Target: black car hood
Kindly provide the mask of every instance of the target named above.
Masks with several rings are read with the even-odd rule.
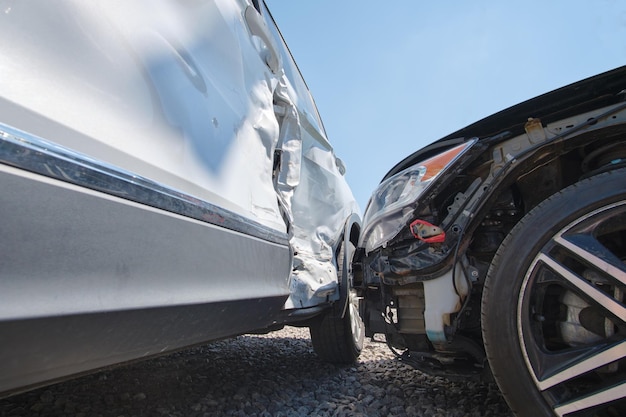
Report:
[[[626,65],[613,70],[588,78],[525,101],[494,114],[450,134],[415,152],[396,165],[385,175],[384,180],[421,161],[440,152],[444,149],[459,143],[466,138],[476,137],[482,140],[496,136],[504,132],[510,132],[513,136],[523,133],[525,124],[529,118],[539,118],[545,124],[593,109],[602,106],[609,105],[624,99],[626,91]]]

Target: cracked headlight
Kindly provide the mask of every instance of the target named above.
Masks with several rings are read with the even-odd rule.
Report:
[[[379,247],[383,246],[409,224],[413,216],[413,209],[412,204],[424,193],[437,177],[451,165],[455,160],[472,146],[477,141],[473,140],[454,147],[412,166],[381,183],[371,196],[364,215],[364,227],[359,246],[364,247],[367,253]]]

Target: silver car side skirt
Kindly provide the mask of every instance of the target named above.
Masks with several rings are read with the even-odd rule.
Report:
[[[48,317],[19,321],[0,321],[0,370],[0,398],[28,390],[57,381],[119,363],[156,356],[216,339],[234,336],[254,330],[260,331],[272,325],[286,297],[263,298],[184,306],[177,306],[59,317]]]

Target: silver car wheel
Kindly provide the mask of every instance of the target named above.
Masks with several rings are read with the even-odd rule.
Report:
[[[350,364],[356,361],[363,347],[364,341],[364,325],[359,314],[357,293],[352,287],[352,280],[348,278],[347,299],[344,303],[335,302],[328,311],[311,324],[310,329],[312,343],[315,351],[322,360],[333,363]],[[353,253],[353,243],[347,242],[350,247],[347,251],[342,246],[338,252],[338,276],[341,277],[343,272],[343,265],[349,265],[349,259],[346,263],[343,257]]]

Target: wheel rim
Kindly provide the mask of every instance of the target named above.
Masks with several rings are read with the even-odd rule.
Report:
[[[351,329],[351,333],[356,346],[360,346],[361,341],[362,337],[363,328],[363,324],[360,318],[358,306],[358,298],[355,290],[351,289],[348,295],[348,309],[347,314],[349,314],[350,325]]]
[[[540,393],[558,416],[575,415],[596,416],[624,415],[626,392],[626,313],[624,293],[626,286],[626,201],[602,207],[574,221],[556,233],[540,250],[528,269],[521,288],[517,308],[517,325],[520,345],[528,371]]]

